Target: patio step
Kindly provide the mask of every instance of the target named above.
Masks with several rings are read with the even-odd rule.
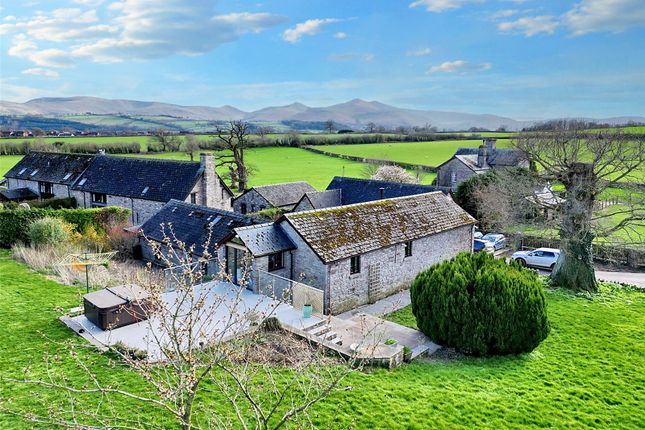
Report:
[[[326,340],[330,341],[338,337],[336,332],[328,331],[330,332],[325,333],[324,336],[322,336],[324,340]]]
[[[323,335],[331,330],[331,327],[327,324],[326,324],[316,327],[312,330],[312,329],[307,330],[309,333],[315,336],[322,337]]]
[[[337,336],[330,340],[330,342],[340,346],[341,345],[343,344],[342,340],[343,339]]]

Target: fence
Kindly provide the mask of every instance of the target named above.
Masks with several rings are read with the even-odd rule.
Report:
[[[301,309],[307,304],[311,305],[314,313],[323,314],[324,308],[324,295],[323,291],[299,282],[282,277],[263,271],[259,271],[258,284],[257,292],[282,302],[287,303],[297,309]]]

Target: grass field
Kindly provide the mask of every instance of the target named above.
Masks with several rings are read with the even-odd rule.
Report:
[[[315,147],[319,149],[334,153],[368,158],[389,160],[431,166],[437,166],[446,161],[452,156],[459,147],[466,147],[475,148],[481,145],[481,140],[455,140],[453,141],[411,142],[397,143],[365,144],[317,146]],[[496,141],[499,147],[507,147],[510,141],[506,139]]]
[[[320,429],[362,429],[495,428],[573,428],[640,429],[645,418],[642,406],[645,401],[645,292],[603,289],[603,294],[590,299],[547,290],[548,311],[552,330],[549,337],[532,353],[519,356],[492,358],[447,358],[416,362],[396,370],[374,369],[352,375],[343,382],[350,390],[335,393],[311,410],[313,423]],[[0,251],[0,375],[0,400],[12,408],[43,413],[43,405],[62,401],[61,394],[10,382],[4,378],[19,377],[27,365],[44,378],[42,359],[44,353],[60,354],[58,368],[75,381],[81,380],[79,371],[69,358],[60,342],[74,337],[57,319],[61,310],[79,304],[77,289],[57,284],[13,261],[7,251]],[[141,390],[141,379],[123,367],[109,367],[106,358],[89,350],[78,350],[80,355],[91,362],[99,380],[132,390]],[[149,410],[132,401],[115,401],[114,409],[128,418],[135,412],[151,423],[170,426],[164,413]],[[0,414],[0,428],[21,430],[35,428],[32,424],[7,414]],[[390,316],[396,321],[413,327],[414,319],[408,308]],[[214,391],[203,398],[206,407],[221,408],[222,402]]]

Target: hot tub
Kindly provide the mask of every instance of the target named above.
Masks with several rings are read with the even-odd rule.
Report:
[[[84,313],[87,319],[103,330],[109,330],[129,325],[147,319],[148,303],[148,293],[143,289],[136,285],[124,285],[108,288],[89,293],[83,296],[84,302]]]

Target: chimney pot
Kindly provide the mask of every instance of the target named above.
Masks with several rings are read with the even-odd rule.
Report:
[[[484,167],[486,163],[487,159],[487,146],[483,144],[479,146],[479,148],[477,162],[477,167]]]

